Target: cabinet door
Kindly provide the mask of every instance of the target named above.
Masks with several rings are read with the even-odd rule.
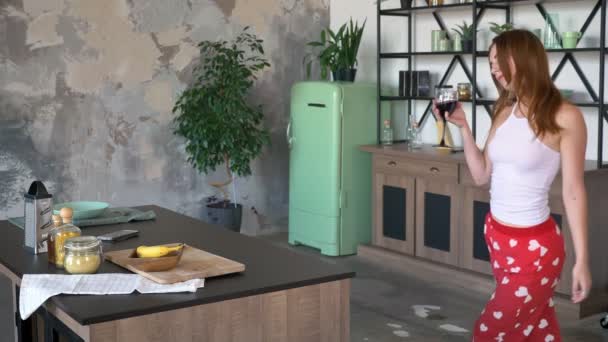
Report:
[[[416,178],[416,255],[425,258],[455,266],[459,264],[459,212],[459,204],[461,200],[459,196],[459,186],[453,183],[451,184],[423,178]]]
[[[474,271],[487,274],[492,275],[492,269],[489,260],[490,260],[488,248],[485,241],[484,232],[485,218],[490,209],[490,195],[487,188],[473,187],[464,187],[462,218],[462,228],[463,232],[462,236],[461,267]]]
[[[382,247],[406,254],[414,255],[414,202],[415,198],[414,193],[414,178],[406,176],[381,172],[374,172],[374,193],[373,197],[374,209],[374,225],[373,244]]]
[[[561,195],[554,195],[549,196],[549,205],[551,209],[551,214],[560,228],[564,240],[566,252],[566,256],[562,272],[562,276],[560,281],[556,288],[556,292],[568,295],[572,292],[571,288],[572,284],[572,271],[575,261],[575,252],[571,236],[570,226],[569,225],[565,214],[565,210]]]

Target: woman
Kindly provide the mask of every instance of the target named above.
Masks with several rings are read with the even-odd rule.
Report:
[[[475,342],[488,341],[561,341],[552,299],[554,289],[560,278],[565,255],[563,238],[559,228],[551,216],[548,204],[548,191],[561,165],[563,199],[574,245],[576,260],[572,273],[572,302],[579,303],[588,296],[591,285],[587,245],[587,204],[584,183],[584,161],[587,136],[582,113],[573,105],[564,101],[551,79],[545,49],[535,35],[526,30],[513,30],[501,34],[494,39],[489,54],[492,77],[499,91],[499,97],[495,105],[490,131],[483,152],[478,148],[467,123],[465,114],[460,103],[452,114],[442,113],[448,121],[459,127],[462,135],[466,162],[476,184],[483,185],[490,182],[490,211],[487,215],[484,230],[497,287],[476,323],[473,335]],[[433,112],[438,117],[437,107],[433,106]]]

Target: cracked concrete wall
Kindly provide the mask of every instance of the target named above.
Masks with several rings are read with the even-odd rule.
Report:
[[[263,73],[253,89],[251,99],[263,105],[266,116],[265,124],[271,133],[272,143],[253,164],[253,176],[236,180],[238,200],[245,206],[243,228],[248,235],[269,232],[286,226],[288,195],[288,154],[284,134],[289,112],[289,92],[292,84],[304,77],[301,62],[307,42],[317,37],[321,28],[329,25],[329,0],[44,0],[0,0],[0,219],[23,215],[23,193],[34,179],[42,179],[55,196],[55,201],[74,200],[102,200],[118,207],[153,203],[199,218],[203,199],[215,192],[206,182],[224,178],[220,171],[210,175],[200,175],[187,163],[182,140],[171,133],[172,105],[191,77],[192,67],[198,56],[197,43],[203,40],[230,39],[245,26],[251,26],[264,41],[266,55],[272,66]]]

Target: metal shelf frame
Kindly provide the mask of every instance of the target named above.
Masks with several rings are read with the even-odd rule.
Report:
[[[478,51],[476,46],[477,36],[477,27],[487,10],[500,10],[505,12],[505,23],[512,23],[511,6],[533,5],[554,30],[557,31],[543,4],[548,3],[573,2],[566,0],[492,0],[482,1],[474,0],[469,3],[459,4],[450,4],[438,6],[422,6],[407,8],[381,9],[381,1],[377,1],[377,82],[378,86],[377,97],[377,137],[380,144],[381,128],[381,106],[383,101],[407,101],[408,117],[412,112],[412,101],[428,101],[427,106],[418,123],[421,127],[431,112],[432,97],[384,96],[381,92],[381,60],[386,59],[407,59],[408,70],[412,70],[413,59],[417,56],[448,56],[452,57],[438,84],[443,86],[456,66],[460,65],[471,85],[474,96],[468,102],[472,103],[472,120],[471,125],[473,136],[477,138],[477,107],[481,105],[490,116],[494,100],[485,98],[477,86],[477,57],[488,57],[488,51]],[[608,114],[604,98],[606,49],[605,45],[606,23],[606,0],[575,0],[579,2],[586,2],[595,1],[595,5],[586,19],[580,30],[582,39],[594,18],[600,13],[600,47],[595,47],[568,49],[547,49],[547,53],[563,53],[563,56],[552,74],[552,80],[557,79],[567,62],[571,64],[593,102],[580,102],[574,104],[581,107],[598,108],[598,123],[597,134],[598,138],[597,155],[597,162],[598,168],[608,168],[608,164],[603,164],[603,145],[604,139],[603,125],[604,121],[608,122]],[[474,35],[472,52],[420,52],[412,51],[413,32],[412,27],[413,16],[418,13],[431,13],[440,29],[448,31],[440,15],[441,11],[460,10],[470,8]],[[396,16],[406,18],[408,34],[408,52],[383,53],[381,43],[381,30],[382,18],[386,16]],[[598,53],[599,69],[599,85],[597,93],[591,84],[579,65],[575,55],[579,53]],[[463,56],[472,56],[472,66],[470,70]],[[561,46],[561,36],[559,40]]]

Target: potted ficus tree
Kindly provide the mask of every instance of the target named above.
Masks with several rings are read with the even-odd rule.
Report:
[[[200,57],[198,64],[194,69],[192,84],[180,94],[173,109],[175,126],[174,133],[185,139],[185,150],[188,156],[188,160],[199,172],[208,173],[223,165],[228,178],[223,182],[209,183],[222,193],[222,198],[217,200],[213,197],[203,206],[203,219],[208,222],[225,226],[239,232],[242,215],[242,205],[237,202],[237,197],[231,200],[226,187],[233,183],[236,176],[247,176],[251,174],[250,162],[261,154],[263,147],[270,142],[269,135],[266,129],[262,127],[263,115],[261,106],[250,105],[247,96],[256,79],[256,74],[270,65],[264,57],[263,41],[248,31],[249,27],[245,27],[241,33],[233,40],[203,41],[199,43]]]
[[[326,79],[331,71],[334,81],[341,81],[354,82],[357,70],[356,67],[358,62],[357,57],[366,21],[365,21],[360,28],[358,23],[353,23],[351,18],[349,22],[344,24],[335,32],[328,28],[321,31],[319,41],[309,42],[307,45],[311,47],[313,51],[304,56],[303,62],[306,66],[306,76],[309,80],[311,73],[312,65],[315,59],[318,59],[320,69],[321,79]]]
[[[473,25],[468,25],[465,20],[462,25],[455,25],[460,29],[453,29],[461,38],[463,52],[472,52],[473,48],[473,41],[475,30],[473,30]]]

